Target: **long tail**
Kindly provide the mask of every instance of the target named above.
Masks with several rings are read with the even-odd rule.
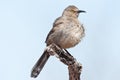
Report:
[[[39,74],[47,61],[48,60],[50,56],[46,50],[44,52],[37,62],[34,66],[31,72],[31,77],[36,78]]]

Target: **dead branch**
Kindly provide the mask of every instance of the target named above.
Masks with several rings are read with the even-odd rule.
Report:
[[[80,76],[82,68],[82,65],[76,61],[76,60],[67,50],[59,48],[57,45],[53,44],[52,43],[49,47],[49,50],[46,50],[49,52],[50,50],[50,53],[54,53],[57,58],[63,63],[68,66],[69,76],[69,80],[80,80]]]

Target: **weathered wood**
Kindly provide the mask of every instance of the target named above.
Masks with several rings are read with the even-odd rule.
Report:
[[[57,45],[53,44],[52,43],[49,47],[49,50],[48,51],[53,54],[53,52],[55,56],[63,63],[68,66],[69,76],[69,80],[80,80],[80,76],[82,69],[82,65],[79,63],[77,61],[67,50],[59,48]]]

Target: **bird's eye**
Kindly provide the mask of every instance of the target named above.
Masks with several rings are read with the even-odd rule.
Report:
[[[77,11],[71,10],[72,13],[75,13]]]

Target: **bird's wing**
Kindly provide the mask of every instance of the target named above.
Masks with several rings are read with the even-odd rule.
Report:
[[[58,17],[60,18],[57,18],[53,24],[53,27],[48,34],[46,39],[45,44],[47,42],[48,38],[50,35],[50,34],[54,33],[55,29],[55,28],[64,23],[62,17]]]

